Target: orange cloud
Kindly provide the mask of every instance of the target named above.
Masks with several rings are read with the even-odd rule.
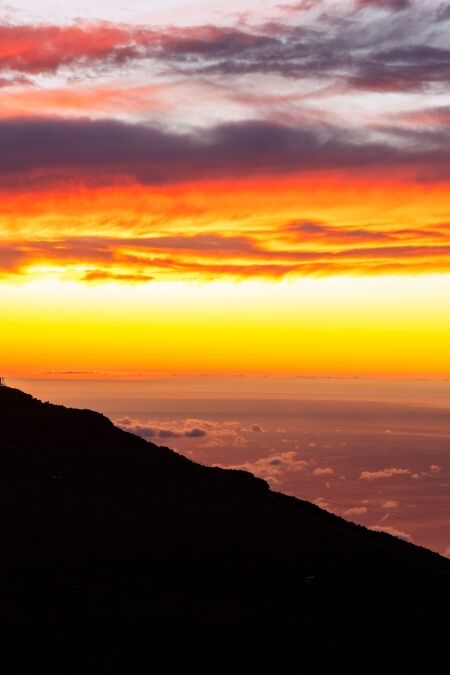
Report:
[[[313,472],[313,476],[317,477],[328,476],[334,474],[334,470],[330,467],[316,467]]]
[[[390,509],[394,509],[398,507],[399,506],[399,502],[395,500],[387,500],[381,504],[381,508],[389,510]]]
[[[37,278],[47,266],[62,277],[95,282],[112,280],[136,282],[156,279],[279,278],[290,276],[370,275],[387,273],[410,274],[450,271],[449,221],[446,184],[423,186],[413,182],[394,183],[321,173],[316,177],[301,175],[287,177],[214,181],[147,187],[129,184],[101,189],[74,184],[36,191],[3,190],[0,220],[0,269],[3,275]]]
[[[450,246],[365,247],[363,240],[360,247],[338,250],[323,243],[315,249],[267,248],[255,239],[248,237],[228,237],[213,233],[187,237],[181,236],[141,238],[99,237],[68,238],[51,241],[11,241],[0,249],[0,268],[5,273],[27,274],[33,268],[50,264],[60,267],[62,273],[66,270],[76,278],[88,281],[118,280],[135,282],[167,277],[216,279],[220,277],[250,278],[255,277],[281,278],[289,275],[300,276],[310,275],[323,276],[334,274],[379,274],[388,270],[396,273],[450,270]]]
[[[410,476],[412,473],[410,469],[392,467],[376,471],[362,471],[360,475],[360,480],[372,481],[382,479],[388,479],[399,476]]]
[[[343,515],[347,517],[355,516],[359,516],[367,514],[367,508],[365,507],[352,507],[343,512]]]

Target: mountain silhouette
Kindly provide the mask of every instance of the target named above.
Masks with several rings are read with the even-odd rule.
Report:
[[[0,386],[1,636],[0,661],[10,675],[40,671],[65,675],[102,675],[236,673],[396,673],[412,667],[422,673],[448,672],[447,620],[450,595],[450,560],[384,533],[370,531],[329,513],[312,504],[270,490],[266,482],[246,472],[206,467],[119,429],[99,413],[43,403],[18,390]]]

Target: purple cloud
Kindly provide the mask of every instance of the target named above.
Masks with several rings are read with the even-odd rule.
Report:
[[[180,133],[166,131],[143,124],[130,124],[118,121],[60,120],[0,120],[0,150],[2,158],[0,169],[3,185],[27,185],[29,181],[41,181],[46,186],[61,179],[61,172],[67,172],[88,183],[115,183],[119,177],[127,176],[142,184],[153,184],[255,174],[270,174],[363,167],[367,170],[375,167],[422,165],[424,172],[429,165],[433,171],[449,172],[448,155],[449,137],[446,130],[432,135],[428,132],[400,132],[395,128],[385,130],[391,134],[392,142],[362,141],[343,128],[319,127],[294,127],[267,121],[251,120],[222,124],[200,132]],[[409,133],[410,145],[404,145]]]

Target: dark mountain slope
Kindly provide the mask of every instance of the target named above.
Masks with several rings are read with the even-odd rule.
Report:
[[[448,611],[450,562],[431,552],[347,522],[308,503],[271,492],[265,482],[243,472],[206,468],[118,429],[101,414],[42,403],[15,389],[0,388],[1,631],[5,644],[0,658],[9,659],[8,673],[45,668],[47,672],[99,674],[168,673],[327,672],[388,673],[399,667],[418,666],[425,673],[445,669],[447,655],[445,615]]]

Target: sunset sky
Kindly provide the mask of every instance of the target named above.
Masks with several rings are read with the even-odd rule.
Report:
[[[450,86],[450,3],[434,0],[305,0],[298,2],[131,0],[125,3],[102,0],[23,0],[0,5],[0,336],[1,366],[5,375],[29,377],[77,375],[124,378],[208,374],[409,377],[450,377]]]

